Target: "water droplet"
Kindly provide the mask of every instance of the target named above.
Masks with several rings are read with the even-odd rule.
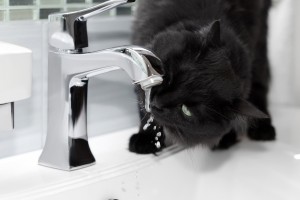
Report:
[[[147,122],[148,123],[149,123],[153,122],[154,118],[152,115],[151,115]]]
[[[144,125],[143,129],[144,131],[148,129],[148,128],[151,124],[149,123],[152,123],[154,118],[153,118],[152,114],[149,119],[148,119],[146,124]]]

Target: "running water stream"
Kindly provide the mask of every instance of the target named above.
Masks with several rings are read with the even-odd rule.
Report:
[[[150,106],[150,102],[151,88],[147,89],[145,89],[145,108],[148,113],[151,111]]]

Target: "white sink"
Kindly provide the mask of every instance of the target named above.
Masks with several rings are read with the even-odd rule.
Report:
[[[296,142],[298,130],[295,126],[299,124],[300,108],[279,108],[275,106],[272,111],[275,115],[274,121],[278,131],[278,140],[274,142],[259,143],[246,140],[227,151],[214,152],[201,148],[189,150],[183,150],[178,147],[171,147],[165,150],[160,156],[146,155],[135,155],[127,151],[127,143],[130,136],[137,128],[130,129],[90,139],[90,145],[97,161],[96,165],[76,171],[68,172],[51,169],[36,165],[40,151],[0,160],[0,200],[63,200],[67,199],[78,200],[86,199],[91,200],[107,200],[111,199],[126,200],[197,200],[201,199],[212,200],[300,200],[300,146],[296,146]],[[286,130],[287,123],[296,129]],[[290,143],[288,138],[295,142]]]
[[[14,102],[30,97],[31,93],[32,63],[32,53],[29,49],[19,46],[3,42],[0,42],[0,76],[1,74],[0,83],[0,133],[6,133],[13,130],[14,126]]]
[[[0,104],[8,103],[18,101],[30,97],[31,93],[32,69],[32,53],[29,49],[19,46],[3,42],[0,42],[0,72],[1,76],[0,83]]]

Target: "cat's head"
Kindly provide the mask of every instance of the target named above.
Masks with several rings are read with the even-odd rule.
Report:
[[[156,36],[151,44],[151,48],[163,62],[164,81],[162,85],[153,88],[151,98],[151,111],[155,119],[166,128],[169,133],[175,140],[188,146],[192,146],[198,144],[214,145],[225,133],[229,132],[233,125],[239,119],[246,116],[255,117],[267,117],[244,99],[244,87],[233,69],[233,64],[244,64],[242,63],[233,63],[232,57],[241,55],[232,55],[232,50],[225,46],[221,38],[220,21],[216,21],[198,30],[191,27],[185,27],[180,30],[168,30]]]

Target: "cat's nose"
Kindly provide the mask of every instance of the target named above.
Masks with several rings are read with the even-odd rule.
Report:
[[[150,104],[151,109],[154,109],[158,111],[163,111],[163,107],[162,104],[159,103],[155,97],[152,102]]]

